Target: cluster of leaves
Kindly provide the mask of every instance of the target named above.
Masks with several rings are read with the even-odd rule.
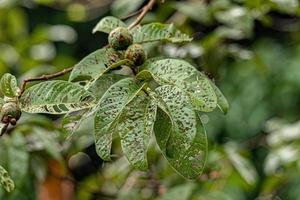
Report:
[[[191,184],[176,174],[163,158],[157,153],[157,149],[151,149],[155,144],[151,141],[147,152],[148,161],[151,165],[151,170],[144,173],[133,170],[123,156],[104,165],[99,169],[100,173],[95,173],[76,184],[79,192],[75,195],[80,199],[106,198],[131,199],[175,199],[180,196],[182,200],[217,199],[277,199],[294,200],[299,198],[299,124],[294,122],[299,120],[299,49],[299,2],[295,0],[279,1],[247,0],[179,1],[169,0],[154,7],[155,14],[149,12],[142,22],[159,21],[171,21],[178,27],[188,33],[196,33],[197,39],[186,45],[150,43],[151,51],[147,50],[152,56],[161,55],[172,57],[181,57],[203,67],[213,75],[231,104],[230,112],[224,117],[215,112],[207,114],[201,112],[201,118],[207,129],[210,148],[205,170],[200,178]],[[50,30],[65,26],[51,26],[45,24],[70,24],[65,15],[44,6],[21,6],[4,8],[1,2],[1,15],[0,26],[7,27],[0,30],[1,49],[0,62],[0,70],[3,74],[9,70],[21,79],[20,75],[31,77],[60,70],[52,66],[69,66],[73,65],[68,54],[72,54],[72,59],[78,58],[105,42],[103,34],[89,35],[94,21],[81,24],[72,23],[72,27],[80,32],[80,37],[76,44],[67,46],[60,44],[56,45],[59,55],[53,59],[36,57],[33,51],[42,47],[50,47],[62,34],[56,34],[56,40],[50,38]],[[139,8],[146,0],[115,0],[109,12],[116,16],[123,17]],[[20,167],[25,167],[11,160],[12,164],[5,163],[1,153],[7,153],[13,142],[4,135],[0,141],[0,163],[16,180],[21,176],[14,177],[14,173],[10,167],[13,163]],[[82,125],[81,130],[74,135],[72,144],[78,141],[79,133],[83,130],[84,137],[89,140],[89,145],[93,143],[92,122],[85,121],[88,125]],[[34,186],[25,188],[17,199],[30,199]],[[27,174],[45,169],[41,162],[32,163]],[[77,113],[64,121],[70,121],[67,127],[72,127],[80,117]],[[10,196],[3,196],[0,190],[0,199],[11,199],[18,190],[18,183],[15,181],[16,188]],[[31,143],[29,133],[37,134],[29,129],[33,125],[28,123],[26,139]],[[113,145],[113,154],[120,152],[120,145]],[[49,11],[49,18],[36,17],[43,14],[45,10]],[[45,136],[54,134],[53,126],[50,133],[39,129]],[[103,13],[103,9],[97,7],[95,16]],[[104,77],[113,72],[119,73],[122,71],[114,70],[105,74]],[[18,1],[3,0],[6,2],[23,3]],[[9,128],[10,138],[14,140],[13,134]],[[17,131],[21,124],[20,120],[17,127],[12,131]],[[30,160],[36,160],[34,155],[30,154]],[[42,154],[43,159],[47,159],[48,155]],[[270,121],[266,121],[273,117],[277,119]],[[260,37],[269,38],[262,41]],[[34,180],[27,178],[25,182]],[[23,112],[22,121],[26,116]],[[52,52],[51,47],[46,50]],[[39,118],[42,115],[33,115]],[[267,128],[263,127],[267,122]],[[81,171],[89,172],[89,169]]]
[[[196,179],[201,173],[205,163],[207,151],[207,141],[205,131],[198,112],[211,112],[218,106],[225,114],[228,108],[228,103],[217,87],[204,75],[187,62],[183,60],[174,59],[152,58],[139,67],[135,75],[128,67],[123,57],[124,52],[105,47],[94,52],[86,57],[75,66],[68,81],[56,80],[43,82],[26,89],[18,100],[19,90],[16,86],[14,77],[10,76],[13,82],[3,78],[2,84],[6,91],[13,91],[9,94],[2,91],[6,97],[10,95],[19,105],[23,112],[33,113],[66,114],[63,120],[63,124],[72,134],[85,118],[94,115],[95,138],[96,150],[100,157],[105,160],[110,160],[110,153],[114,133],[119,134],[123,151],[130,163],[137,169],[146,170],[148,166],[147,161],[147,149],[150,137],[154,133],[158,145],[166,158],[174,169],[187,178]],[[131,29],[133,42],[141,44],[154,41],[181,42],[191,41],[190,37],[182,33],[172,25],[153,23]],[[94,31],[102,31],[107,33],[120,26],[126,27],[125,23],[116,18],[106,17],[99,22]]]

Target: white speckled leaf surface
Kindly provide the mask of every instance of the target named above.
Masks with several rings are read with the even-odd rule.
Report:
[[[110,160],[110,153],[113,134],[115,132],[115,128],[117,124],[121,113],[128,103],[130,103],[132,100],[139,92],[143,86],[138,86],[133,78],[127,78],[119,81],[110,87],[105,93],[100,100],[97,106],[97,111],[95,117],[94,123],[95,129],[95,138],[96,150],[98,154],[102,159],[106,160]]]
[[[82,87],[76,84],[65,81],[59,80],[52,81],[42,82],[31,87],[25,90],[20,100],[21,109],[26,112],[33,113],[63,114],[91,107],[96,103],[95,98],[91,93],[87,91]]]
[[[205,165],[207,149],[207,141],[205,132],[198,115],[193,109],[193,106],[190,104],[189,99],[181,90],[173,86],[167,85],[156,88],[155,92],[159,95],[166,105],[168,110],[158,108],[157,118],[155,123],[154,130],[157,142],[164,155],[174,169],[178,171],[182,175],[187,178],[194,179],[198,177],[202,173],[204,165]]]
[[[176,59],[162,59],[160,60],[155,60],[147,62],[143,67],[143,69],[149,71],[152,75],[156,82],[162,85],[168,84],[169,85],[174,85],[178,87],[188,94],[193,105],[195,109],[200,111],[207,112],[214,110],[217,105],[217,98],[214,89],[211,84],[209,79],[205,75],[200,72],[187,62],[182,60]]]
[[[74,68],[71,73],[69,79],[70,82],[82,82],[86,84],[86,83],[91,82],[95,80],[112,64],[119,61],[120,59],[120,55],[118,52],[111,48],[102,48],[90,54],[84,58],[77,64],[74,67]]]
[[[138,169],[142,170],[146,170],[148,168],[147,157],[147,150],[149,139],[153,130],[153,128],[156,112],[156,104],[151,103],[150,99],[142,92],[134,98],[124,109],[118,121],[117,130],[120,136],[121,140],[122,149],[127,158],[132,165]]]
[[[174,43],[188,42],[192,41],[192,38],[178,30],[173,24],[172,24],[151,23],[142,26],[138,26],[132,29],[132,31],[133,39],[134,43],[143,43],[157,41],[166,41]]]

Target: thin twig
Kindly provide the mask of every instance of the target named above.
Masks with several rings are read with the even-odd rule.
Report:
[[[142,8],[142,12],[141,12],[133,23],[129,25],[128,30],[129,28],[129,30],[138,25],[149,11],[152,10],[153,7],[156,2],[156,0],[149,0],[149,2]]]
[[[28,82],[39,81],[52,79],[57,77],[65,75],[67,73],[71,72],[73,69],[73,67],[68,67],[70,68],[65,68],[65,69],[59,72],[57,72],[53,74],[43,75],[39,77],[31,78],[23,80],[20,91],[19,96],[20,98],[21,96],[24,92],[26,88],[26,85]]]
[[[126,20],[139,14],[144,10],[142,9],[140,9],[128,15],[121,18],[121,20]]]

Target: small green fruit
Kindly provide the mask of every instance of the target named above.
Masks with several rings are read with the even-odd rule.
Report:
[[[11,123],[12,125],[16,125],[16,123],[19,119],[21,115],[21,110],[18,105],[14,102],[8,102],[10,103],[5,103],[1,109],[1,121],[6,124]]]
[[[108,37],[108,41],[110,46],[116,50],[125,50],[128,46],[132,44],[133,40],[133,38],[131,34],[127,28],[121,27],[119,27],[110,32],[110,33]]]
[[[125,53],[125,58],[131,60],[134,64],[136,66],[142,65],[145,61],[147,57],[145,52],[143,46],[139,44],[134,44],[130,46],[129,46]]]

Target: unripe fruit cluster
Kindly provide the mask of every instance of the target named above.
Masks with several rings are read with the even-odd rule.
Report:
[[[13,102],[7,102],[9,103],[5,103],[1,109],[1,122],[5,124],[11,123],[9,124],[13,125],[16,125],[17,122],[21,116],[21,110],[17,103]]]
[[[139,44],[132,44],[133,40],[133,38],[131,34],[127,28],[121,27],[119,27],[110,32],[109,37],[108,36],[109,45],[116,50],[126,50],[125,53],[125,59],[131,60],[135,67],[141,65],[145,62],[146,58],[146,53],[144,50],[143,46]]]

